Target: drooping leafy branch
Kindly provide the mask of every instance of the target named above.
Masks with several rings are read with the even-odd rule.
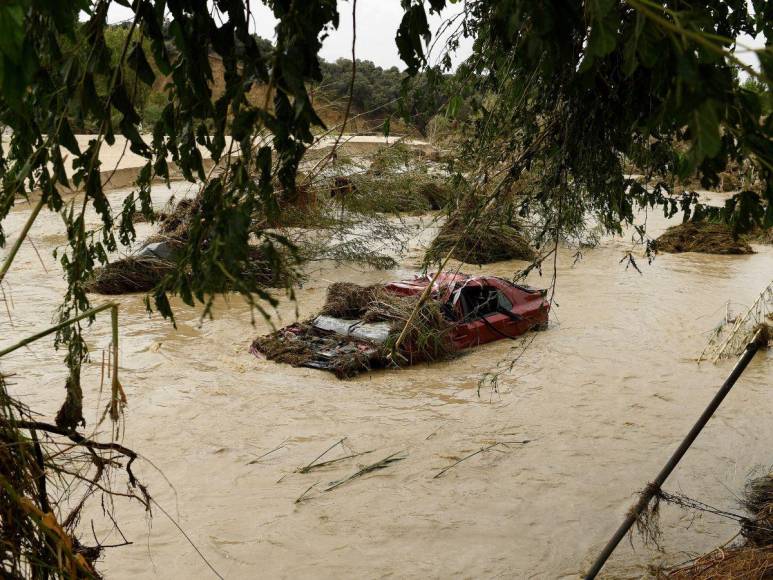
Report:
[[[660,204],[668,214],[683,210],[686,217],[708,214],[733,224],[736,230],[773,225],[773,139],[773,119],[764,113],[763,91],[751,90],[737,81],[738,68],[769,88],[773,77],[773,49],[758,50],[759,70],[745,65],[735,56],[736,38],[743,35],[771,37],[773,17],[771,3],[755,1],[753,11],[744,0],[693,3],[680,1],[622,0],[527,2],[520,0],[472,0],[465,3],[465,23],[460,33],[475,37],[473,54],[455,75],[462,80],[449,110],[463,98],[473,109],[468,140],[462,149],[476,171],[508,176],[499,187],[505,192],[529,170],[534,179],[515,207],[523,216],[538,211],[545,217],[542,238],[556,239],[568,231],[584,228],[591,218],[609,231],[620,231],[621,224],[633,222],[636,206]],[[683,179],[697,173],[705,187],[718,182],[718,173],[730,162],[753,162],[763,185],[762,194],[742,190],[721,209],[699,206],[694,195],[675,196],[670,184],[675,176]],[[659,181],[653,190],[626,176],[626,164]],[[421,59],[421,44],[417,37],[400,47]],[[443,2],[432,3],[432,8],[443,8]]]
[[[177,270],[165,279],[154,294],[154,304],[164,316],[172,316],[168,294],[179,294],[186,303],[211,303],[212,295],[227,286],[245,295],[260,310],[260,301],[274,301],[255,281],[238,276],[250,262],[250,236],[257,236],[272,266],[280,271],[292,268],[292,249],[284,238],[253,228],[255,213],[271,218],[280,210],[274,184],[291,196],[299,161],[312,139],[311,126],[321,124],[307,95],[306,82],[322,79],[318,54],[324,35],[339,23],[335,1],[269,3],[278,20],[275,50],[265,54],[248,28],[251,16],[248,2],[223,0],[210,7],[205,0],[117,2],[133,10],[118,58],[105,37],[109,0],[70,2],[18,0],[0,5],[0,20],[10,28],[0,43],[0,123],[11,131],[2,148],[3,189],[0,198],[0,245],[6,240],[1,223],[15,203],[38,190],[46,207],[61,214],[67,228],[68,245],[60,258],[68,284],[60,316],[65,320],[89,309],[84,286],[94,268],[122,243],[131,242],[136,234],[130,218],[137,206],[152,219],[151,184],[155,178],[169,179],[171,161],[188,180],[202,180],[200,219],[191,228],[189,245],[181,252]],[[113,144],[117,131],[127,139],[132,152],[147,159],[133,191],[124,201],[120,217],[103,190],[99,152],[103,143]],[[81,422],[79,376],[86,349],[77,326],[64,328],[57,340],[68,347],[68,403],[60,421],[69,427]],[[140,86],[149,87],[160,80],[166,83],[167,101],[148,141],[140,135],[141,121],[133,97]],[[223,58],[225,90],[217,99],[212,96],[211,52]],[[72,127],[94,126],[97,132],[82,149]],[[103,226],[93,231],[86,226],[85,215],[90,205],[97,211]],[[221,173],[206,175],[201,150],[222,166]],[[83,190],[83,198],[65,200],[60,189],[69,185]],[[258,84],[264,89],[265,99],[247,98]],[[80,12],[87,14],[86,22],[78,22]],[[71,177],[65,162],[72,164]]]

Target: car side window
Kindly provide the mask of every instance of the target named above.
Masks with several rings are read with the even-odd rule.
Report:
[[[510,301],[499,289],[489,286],[482,287],[472,286],[464,288],[461,292],[460,299],[465,320],[470,321],[486,317],[499,312],[503,309],[508,310],[512,310],[513,305]]]
[[[497,292],[498,298],[498,304],[499,308],[506,310],[512,310],[513,306],[512,302],[508,298],[502,291],[498,290]]]

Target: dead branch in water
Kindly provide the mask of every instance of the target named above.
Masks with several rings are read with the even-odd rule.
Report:
[[[340,440],[329,447],[304,467],[299,469],[297,473],[306,473],[312,468],[315,463],[330,451],[337,446],[342,444],[347,438],[345,437]]]
[[[399,456],[405,451],[399,451],[377,462],[364,467],[353,474],[343,479],[331,483],[324,491],[326,492],[331,491],[343,485],[348,482],[374,471],[386,468],[392,463],[406,459],[407,455]]]
[[[532,440],[525,440],[521,441],[496,442],[488,446],[480,448],[480,449],[458,460],[454,463],[444,468],[432,477],[436,479],[440,477],[448,471],[464,461],[473,457],[481,453],[483,453],[501,445],[507,447],[511,444],[527,444]]]
[[[280,445],[269,451],[264,453],[256,458],[248,462],[247,465],[252,465],[258,463],[262,459],[271,454],[281,449],[286,447],[286,444],[289,438],[283,441]]]
[[[318,481],[310,486],[296,499],[294,503],[296,504],[300,503],[305,500],[305,497],[307,493],[320,483]]]
[[[370,450],[368,451],[346,455],[346,456],[323,462],[314,464],[303,468],[303,471],[299,471],[299,473],[307,473],[315,469],[324,467],[349,459],[372,453],[376,450]]]

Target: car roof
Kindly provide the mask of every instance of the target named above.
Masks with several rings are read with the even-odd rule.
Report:
[[[434,283],[433,292],[438,293],[442,290],[453,289],[461,285],[466,286],[481,286],[486,284],[487,280],[495,277],[477,276],[471,276],[460,273],[452,273],[440,273]],[[427,274],[418,276],[411,280],[405,280],[389,283],[385,287],[402,294],[418,294],[425,290],[435,276],[435,274]]]

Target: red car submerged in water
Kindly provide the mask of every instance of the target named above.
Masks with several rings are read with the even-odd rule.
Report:
[[[469,276],[462,274],[442,273],[436,278],[432,275],[417,276],[413,279],[389,283],[384,286],[384,290],[397,295],[419,296],[432,284],[430,298],[438,302],[446,319],[450,322],[449,340],[455,351],[506,338],[515,338],[533,329],[538,330],[547,328],[550,305],[544,291],[517,284],[495,276]],[[299,366],[328,370],[342,378],[364,371],[389,365],[384,359],[383,348],[394,331],[391,322],[373,322],[320,315],[312,320],[288,326],[268,336],[256,339],[250,350],[253,354]]]
[[[459,350],[505,338],[515,338],[532,329],[543,329],[547,325],[550,306],[543,291],[526,286],[515,284],[502,278],[491,276],[468,276],[463,274],[441,273],[435,281],[432,291],[432,298],[442,303],[446,316],[455,323],[451,331],[451,339],[455,349]],[[418,276],[414,280],[389,283],[384,288],[396,294],[405,295],[420,295],[432,281],[434,275]]]

